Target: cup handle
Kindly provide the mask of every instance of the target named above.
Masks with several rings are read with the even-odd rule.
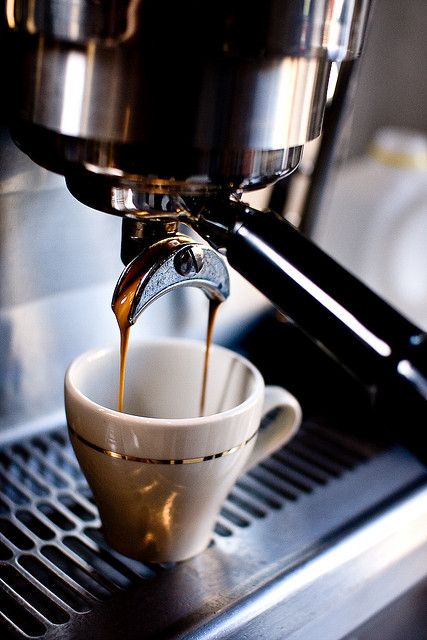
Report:
[[[259,431],[254,447],[248,460],[243,470],[243,473],[248,471],[288,442],[296,433],[300,427],[302,416],[301,406],[295,397],[283,388],[278,386],[266,386],[265,391],[264,402],[261,421],[268,413],[274,409],[279,409],[277,414],[266,427]]]

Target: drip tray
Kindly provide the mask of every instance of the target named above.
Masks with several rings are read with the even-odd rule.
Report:
[[[323,640],[342,637],[427,573],[425,560],[427,531],[427,496],[425,468],[406,450],[398,447],[382,450],[336,432],[314,422],[305,422],[296,438],[288,446],[241,478],[226,500],[217,523],[210,547],[195,559],[175,565],[146,565],[126,558],[110,549],[103,539],[97,509],[74,456],[65,427],[2,447],[0,455],[0,537],[1,637],[60,639],[89,637],[93,640],[115,638],[294,638]]]

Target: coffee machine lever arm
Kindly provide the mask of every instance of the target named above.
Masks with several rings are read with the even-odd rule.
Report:
[[[231,199],[222,201],[211,199],[200,211],[193,225],[206,240],[226,254],[229,263],[271,300],[273,304],[363,383],[371,394],[373,404],[406,405],[405,399],[409,397],[413,407],[419,407],[424,423],[427,415],[427,335],[325,253],[282,217],[271,211],[258,211],[240,201]],[[395,398],[397,403],[391,403],[390,398]]]

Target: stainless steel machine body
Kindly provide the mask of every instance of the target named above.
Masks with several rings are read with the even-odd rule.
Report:
[[[28,3],[15,0],[7,3],[7,26],[15,33],[20,77],[14,137],[36,162],[71,178],[71,189],[85,202],[98,209],[122,212],[139,208],[138,193],[154,192],[199,195],[260,187],[294,170],[300,158],[302,145],[320,134],[331,62],[358,56],[369,2],[363,0],[300,2],[261,1],[245,2],[241,0],[203,3],[162,1],[92,3],[82,0]],[[119,199],[117,189],[128,195]],[[125,189],[135,192],[133,199]]]

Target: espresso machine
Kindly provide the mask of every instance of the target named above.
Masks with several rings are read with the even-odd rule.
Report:
[[[321,135],[332,63],[340,66],[339,89],[326,116],[319,165],[326,164],[340,117],[339,107],[353,79],[370,12],[369,0],[179,2],[160,1],[6,0],[1,18],[2,56],[9,96],[2,115],[2,261],[3,265],[1,333],[4,376],[0,396],[2,434],[0,544],[1,621],[9,637],[76,637],[217,638],[343,638],[362,627],[425,578],[427,571],[427,496],[423,431],[427,413],[427,349],[425,333],[330,258],[284,218],[270,210],[258,211],[250,202],[251,193],[281,180],[292,180],[307,142]],[[109,307],[113,281],[125,265],[112,301],[139,257],[165,238],[183,237],[187,240],[161,264],[153,263],[151,287],[139,288],[130,324],[144,311],[144,332],[154,328],[183,335],[204,331],[200,309],[188,289],[200,288],[211,298],[228,298],[227,260],[234,278],[243,289],[241,314],[231,316],[218,340],[248,354],[270,381],[284,384],[304,400],[305,422],[295,442],[241,479],[225,504],[208,550],[198,558],[175,566],[150,567],[118,555],[103,541],[97,510],[67,442],[60,393],[65,366],[76,353],[109,340],[115,320],[93,311]],[[313,176],[312,194],[320,187]]]

